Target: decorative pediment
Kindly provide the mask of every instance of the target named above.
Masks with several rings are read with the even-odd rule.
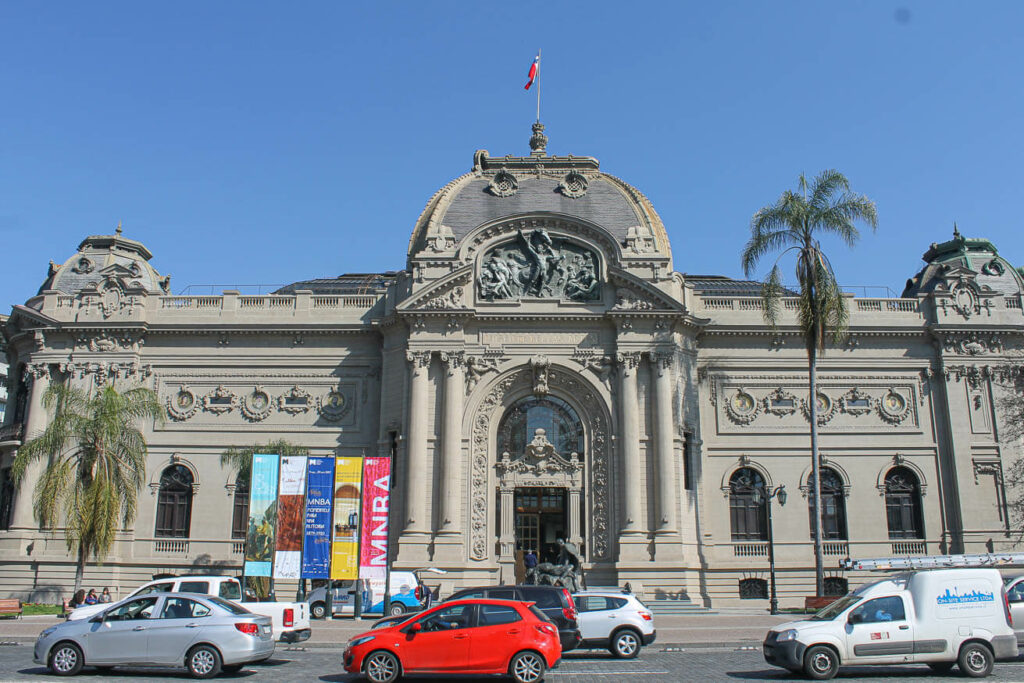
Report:
[[[650,284],[620,269],[610,269],[610,281],[616,285],[616,301],[612,311],[642,312],[647,311],[674,311],[681,312],[685,309],[681,303]]]
[[[399,306],[399,311],[426,311],[463,310],[467,309],[465,297],[465,286],[469,281],[472,275],[471,266],[466,266],[433,283]]]
[[[510,453],[506,451],[496,465],[500,482],[504,486],[529,485],[557,485],[580,486],[583,466],[578,454],[574,452],[567,458],[557,453],[553,445],[547,440],[545,430],[540,428],[535,431],[534,439],[528,444],[520,457],[513,459]]]

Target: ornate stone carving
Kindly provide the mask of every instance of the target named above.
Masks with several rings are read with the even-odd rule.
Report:
[[[582,472],[583,466],[577,453],[571,453],[568,459],[561,456],[547,439],[545,430],[538,428],[535,432],[535,437],[526,447],[523,455],[515,459],[506,451],[502,455],[496,466],[503,486],[510,486],[506,480],[511,475],[529,475],[528,484],[521,480],[511,485],[559,486],[573,483],[571,478]],[[560,477],[550,476],[557,474],[568,475],[570,480]],[[577,486],[582,482],[576,481]]]
[[[144,341],[144,337],[138,336],[126,335],[119,337],[104,332],[95,337],[81,336],[76,339],[76,347],[86,349],[91,352],[100,353],[123,351],[129,351],[138,352]]]
[[[505,168],[502,168],[492,177],[486,189],[493,195],[499,197],[509,197],[514,195],[518,190],[519,183],[515,175],[510,172]]]
[[[493,358],[477,356],[465,356],[465,372],[466,390],[467,394],[473,390],[482,376],[489,372],[497,372],[497,361]]]
[[[978,299],[973,287],[966,283],[960,282],[951,289],[953,308],[965,318],[968,318],[979,310]]]
[[[877,409],[880,417],[885,421],[891,424],[896,425],[900,424],[907,418],[910,413],[910,403],[908,399],[900,393],[894,389],[890,388],[877,402]]]
[[[177,392],[167,397],[166,402],[168,414],[174,421],[183,421],[192,417],[198,408],[199,404],[199,399],[187,384],[182,384]]]
[[[944,347],[947,352],[952,352],[962,355],[984,355],[990,353],[1000,353],[1003,349],[1002,339],[996,334],[985,335],[976,331],[950,334],[943,340]]]
[[[600,299],[600,283],[598,278],[597,257],[593,251],[560,238],[552,238],[545,229],[532,229],[527,235],[520,227],[517,232],[517,240],[500,244],[491,249],[482,259],[478,279],[480,297],[489,300],[509,300],[524,297],[554,298],[575,301],[591,301]]]
[[[455,286],[449,290],[439,294],[428,300],[420,306],[421,309],[432,310],[461,309],[465,309],[464,294],[464,288],[461,286]]]
[[[407,350],[406,357],[408,362],[412,364],[414,370],[419,369],[424,369],[429,368],[432,352],[430,351],[413,351]]]
[[[588,187],[588,180],[583,174],[575,170],[571,170],[558,185],[557,190],[565,196],[573,199],[582,197],[586,194]]]
[[[760,404],[752,395],[741,388],[726,402],[725,408],[727,416],[735,423],[741,425],[747,425],[754,421],[760,411]]]
[[[997,258],[993,258],[982,266],[982,273],[986,275],[995,276],[1001,276],[1006,272],[1004,267]]]
[[[438,228],[436,233],[427,236],[426,241],[428,248],[435,252],[440,253],[454,249],[456,242],[453,231],[449,227],[442,224]]]
[[[840,408],[842,412],[856,416],[867,414],[872,410],[873,401],[869,395],[854,387],[844,394],[840,399]]]
[[[270,414],[272,404],[271,398],[261,385],[256,385],[252,391],[241,399],[241,411],[244,417],[252,421],[260,421],[266,418]]]
[[[232,411],[239,405],[239,398],[230,390],[222,384],[217,387],[203,398],[203,403],[204,409],[215,414],[220,414]]]
[[[630,373],[635,372],[639,365],[641,358],[641,354],[638,352],[616,352],[616,362],[620,365],[624,372]]]
[[[465,367],[466,360],[464,351],[443,351],[439,353],[440,360],[445,364],[447,372],[450,374],[453,370]]]
[[[763,403],[765,412],[781,417],[793,414],[798,409],[799,400],[794,395],[782,388],[778,387],[763,399]]]
[[[610,387],[612,371],[614,367],[614,363],[612,359],[605,355],[598,354],[592,350],[577,349],[572,356],[573,360],[595,373],[602,383]]]
[[[22,377],[23,381],[26,385],[30,385],[37,379],[43,378],[50,379],[51,376],[49,363],[32,363],[24,365]]]
[[[533,393],[539,396],[543,396],[547,394],[549,389],[548,378],[548,371],[550,362],[546,356],[542,355],[536,355],[531,358],[529,362],[533,372]]]
[[[655,304],[641,295],[628,289],[622,288],[616,289],[616,301],[612,310],[637,311],[641,311],[652,310],[656,308]]]
[[[836,402],[823,392],[819,390],[817,393],[817,415],[818,425],[822,426],[828,423],[835,415],[837,411],[837,407]],[[810,407],[807,399],[801,399],[801,409],[806,419],[810,421]]]
[[[91,259],[83,255],[77,259],[75,263],[71,268],[72,272],[80,274],[87,274],[93,272],[95,265]]]
[[[334,389],[329,392],[325,395],[318,397],[316,406],[319,413],[324,419],[333,422],[338,422],[348,413],[351,408],[351,403],[341,391]]]
[[[536,121],[532,126],[532,135],[529,142],[530,147],[533,154],[544,155],[548,138],[544,133],[545,127],[540,121]]]
[[[277,398],[278,410],[294,415],[307,412],[312,407],[311,395],[306,391],[297,385],[293,385],[289,390]]]

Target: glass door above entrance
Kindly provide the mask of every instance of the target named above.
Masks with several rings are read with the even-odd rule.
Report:
[[[517,487],[515,491],[514,503],[515,509],[515,536],[517,555],[520,556],[528,550],[534,550],[540,562],[556,562],[558,558],[557,538],[566,538],[568,528],[567,489],[559,487]]]

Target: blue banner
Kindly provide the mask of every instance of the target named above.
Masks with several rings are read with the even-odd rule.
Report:
[[[331,520],[335,461],[333,457],[324,458],[310,457],[308,463],[308,477],[304,523],[304,539],[302,557],[301,577],[313,579],[329,579],[331,551]]]
[[[278,454],[254,454],[252,460],[250,486],[250,503],[245,548],[245,565],[244,572],[245,576],[270,577],[272,573],[273,556],[275,548],[275,529],[277,522],[277,498],[279,458]]]

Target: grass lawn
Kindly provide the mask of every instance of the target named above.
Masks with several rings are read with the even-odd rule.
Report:
[[[62,605],[58,604],[34,603],[25,603],[23,606],[23,615],[59,615],[62,611]]]

